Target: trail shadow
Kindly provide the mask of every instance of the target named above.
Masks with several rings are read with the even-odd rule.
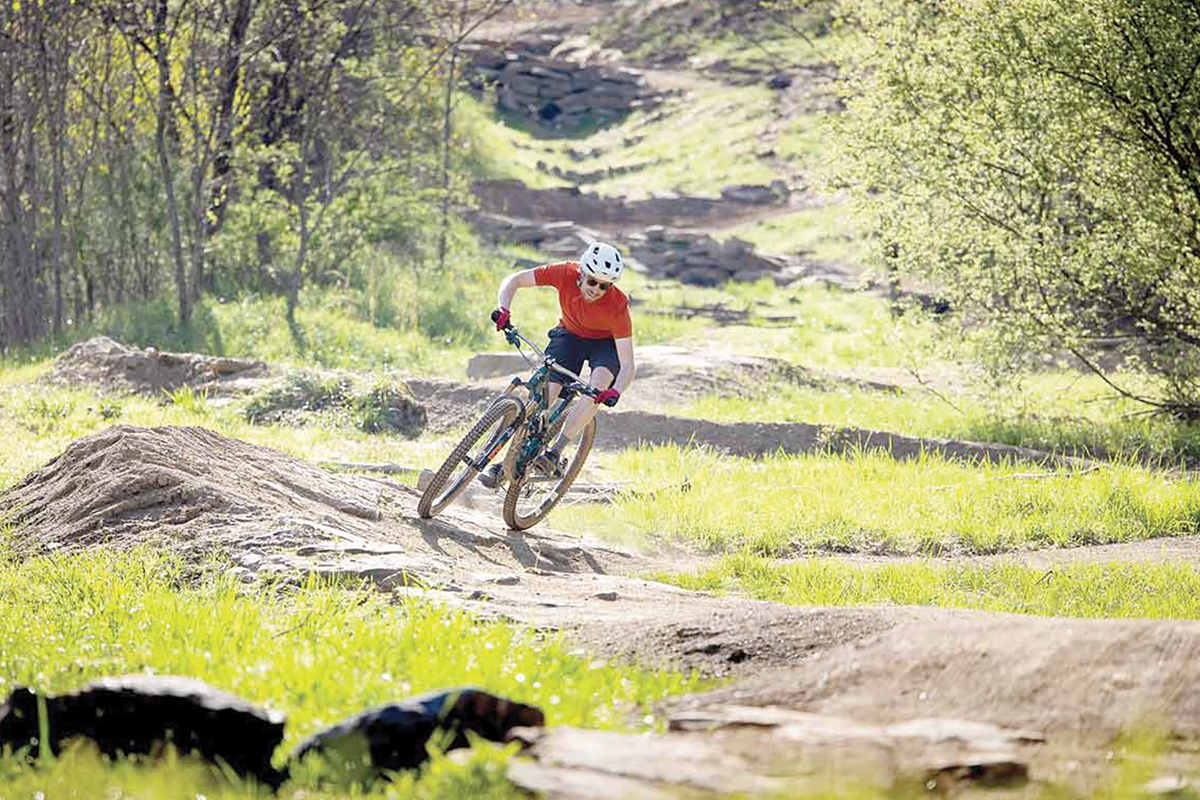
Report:
[[[484,551],[500,548],[525,569],[537,569],[566,574],[588,573],[597,574],[609,574],[607,570],[594,555],[584,547],[574,544],[560,544],[538,534],[509,530],[474,533],[457,520],[406,518],[407,522],[417,528],[426,544],[440,555],[451,557],[445,546],[449,543],[467,550],[472,554],[493,563],[502,564],[506,562]]]

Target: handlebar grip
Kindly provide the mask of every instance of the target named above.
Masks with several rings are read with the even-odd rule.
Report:
[[[618,401],[618,398],[613,397],[607,399],[603,401],[603,405],[608,407],[612,407],[616,405]]]
[[[492,311],[491,316],[491,320],[494,322],[498,321],[500,314],[499,310],[497,309]]]

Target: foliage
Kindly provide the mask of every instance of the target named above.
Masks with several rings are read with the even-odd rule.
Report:
[[[257,423],[272,421],[278,411],[321,411],[331,407],[347,405],[351,398],[351,382],[347,375],[325,375],[309,370],[296,370],[287,374],[279,385],[260,391],[247,402],[244,411],[247,421]]]
[[[367,387],[354,403],[358,429],[366,433],[399,432],[411,435],[421,429],[415,424],[418,418],[423,428],[424,414],[416,402],[407,386],[397,380],[385,378]]]
[[[15,266],[0,284],[0,351],[59,335],[122,304],[164,302],[172,285],[170,328],[187,328],[201,292],[283,294],[293,312],[304,283],[363,287],[362,255],[381,247],[411,271],[423,267],[434,244],[440,201],[462,189],[456,180],[442,180],[438,122],[443,49],[423,37],[434,9],[407,3],[293,0],[277,7],[247,1],[111,5],[100,11],[66,0],[48,0],[0,7],[0,75],[14,98],[0,153],[0,249]],[[452,157],[444,166],[456,173],[460,160]]]
[[[373,379],[364,379],[345,374],[327,374],[302,369],[289,372],[280,383],[260,391],[249,399],[242,410],[246,421],[255,424],[300,424],[315,419],[327,420],[333,427],[351,425],[366,434],[389,432],[412,436],[418,435],[424,427],[425,413],[405,385],[394,377],[386,376]],[[204,416],[202,410],[192,412]]]
[[[842,125],[846,176],[859,184],[883,267],[932,279],[948,293],[963,322],[981,332],[993,365],[1010,369],[1043,352],[1070,352],[1100,371],[1115,356],[1156,379],[1155,391],[1138,396],[1161,409],[1186,418],[1200,413],[1200,155],[1195,120],[1200,117],[1200,8],[1179,0],[1057,0],[913,2],[852,2],[864,36],[848,116]]]

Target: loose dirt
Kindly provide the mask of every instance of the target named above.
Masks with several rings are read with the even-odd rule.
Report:
[[[145,544],[172,549],[195,561],[218,551],[228,556],[233,572],[249,583],[269,574],[297,580],[309,572],[398,593],[417,594],[491,618],[509,619],[542,629],[562,629],[596,656],[691,669],[730,682],[703,695],[675,700],[659,711],[675,719],[719,716],[710,733],[680,730],[657,737],[651,746],[676,759],[686,748],[724,746],[721,730],[753,728],[766,738],[752,747],[784,756],[797,747],[797,723],[729,722],[729,708],[764,707],[819,713],[825,725],[886,725],[927,717],[1037,730],[1047,743],[1011,745],[1002,761],[1036,766],[1034,779],[1079,780],[1078,774],[1098,775],[1109,739],[1129,726],[1152,719],[1169,728],[1180,753],[1200,743],[1200,703],[1192,690],[1200,678],[1200,623],[1047,619],[922,608],[800,608],[693,593],[636,577],[656,570],[692,568],[698,559],[682,552],[635,553],[545,528],[521,535],[504,529],[495,515],[458,508],[427,522],[416,517],[416,491],[388,481],[330,473],[284,454],[195,428],[117,426],[72,444],[63,454],[0,496],[0,516],[12,526],[11,542],[18,556]],[[934,767],[927,737],[874,732],[866,738],[899,755],[884,771],[888,785]],[[563,779],[564,748],[593,747],[587,734],[550,730],[531,751],[547,753],[524,774],[527,782]],[[676,784],[671,776],[625,776],[618,763],[608,762],[608,777],[652,788]],[[728,787],[726,780],[692,775],[684,782],[695,790]],[[973,747],[950,760],[980,761],[976,738],[955,735]],[[758,775],[768,776],[768,765],[755,761]],[[575,777],[604,767],[592,762]],[[609,742],[616,753],[625,746],[620,738]],[[553,796],[574,796],[562,785]]]
[[[50,383],[68,386],[96,386],[109,390],[133,392],[158,396],[185,386],[210,394],[225,394],[251,390],[272,374],[266,363],[250,360],[160,351],[152,347],[144,349],[131,348],[102,335],[74,345],[56,360],[46,379]]]

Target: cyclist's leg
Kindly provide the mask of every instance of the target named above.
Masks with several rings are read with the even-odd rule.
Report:
[[[611,387],[620,368],[620,364],[614,341],[610,339],[588,341],[588,361],[590,368],[589,383],[593,388],[606,389]],[[573,404],[564,423],[562,434],[565,438],[574,440],[595,416],[601,406],[589,400],[588,402],[578,402]]]
[[[600,409],[600,405],[586,398],[572,404],[563,427],[562,436],[568,439],[575,440]],[[615,379],[615,375],[606,367],[592,368],[588,383],[595,388],[605,389],[610,387]]]
[[[577,374],[581,372],[587,355],[586,341],[561,327],[557,327],[548,332],[550,341],[545,349],[547,355],[554,358],[559,365]],[[549,405],[556,402],[561,392],[562,386],[568,381],[566,377],[552,370],[549,374],[549,383],[547,388]]]

